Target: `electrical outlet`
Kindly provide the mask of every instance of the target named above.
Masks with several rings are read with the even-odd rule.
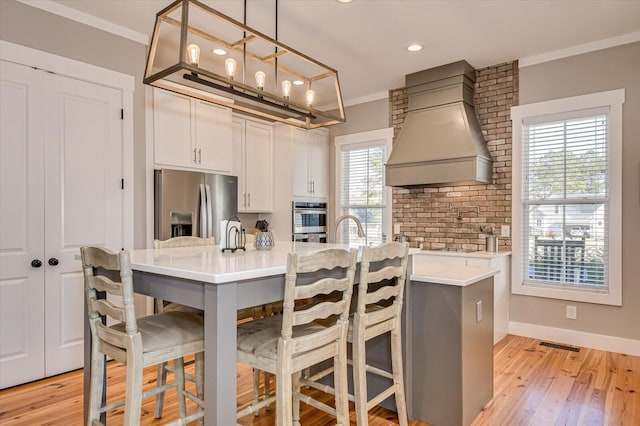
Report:
[[[501,236],[504,237],[509,237],[510,235],[510,226],[508,225],[502,225],[501,228]]]
[[[400,232],[400,224],[398,223],[396,223],[392,226],[394,226],[394,234],[399,234]]]
[[[577,307],[572,305],[566,305],[566,318],[571,319],[577,319]]]
[[[483,311],[482,300],[480,300],[476,302],[476,322],[481,322],[483,318]]]

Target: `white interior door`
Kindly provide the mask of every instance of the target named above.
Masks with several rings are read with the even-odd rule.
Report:
[[[84,295],[81,261],[74,259],[82,245],[101,245],[117,251],[123,247],[122,208],[122,122],[120,112],[122,105],[122,91],[53,74],[47,74],[46,91],[45,202],[45,301],[46,322],[45,329],[46,376],[83,367],[83,311]]]
[[[0,389],[44,377],[44,208],[44,167],[42,106],[40,95],[43,87],[44,73],[25,66],[0,61],[0,281]],[[30,266],[36,259],[42,263],[41,267]]]

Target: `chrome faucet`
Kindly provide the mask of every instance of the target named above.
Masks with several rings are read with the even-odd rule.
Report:
[[[333,242],[336,243],[337,241],[337,233],[339,224],[344,220],[349,219],[351,219],[356,223],[357,227],[357,233],[359,238],[365,237],[366,235],[363,229],[362,225],[360,221],[356,216],[352,215],[344,215],[337,218],[335,224],[334,231],[334,235]]]

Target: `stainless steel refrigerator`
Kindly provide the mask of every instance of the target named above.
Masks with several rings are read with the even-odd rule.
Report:
[[[216,245],[220,240],[220,221],[238,216],[237,201],[238,182],[236,176],[232,176],[202,173],[196,172],[162,169],[155,171],[155,224],[154,233],[156,239],[164,240],[172,237],[183,236],[215,237]]]

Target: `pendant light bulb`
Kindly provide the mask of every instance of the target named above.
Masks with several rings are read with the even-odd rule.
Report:
[[[265,73],[261,71],[259,71],[255,73],[255,75],[256,85],[258,89],[263,90],[265,85],[266,77]]]
[[[236,69],[236,63],[235,59],[231,58],[229,58],[225,60],[225,65],[226,75],[228,79],[233,80],[235,75]]]
[[[192,65],[197,66],[199,65],[200,49],[198,45],[194,44],[190,44],[187,48],[187,58],[188,62]]]
[[[313,105],[315,97],[315,92],[312,90],[310,89],[306,91],[306,103],[308,107],[311,107]]]
[[[291,81],[287,80],[284,80],[281,84],[283,97],[288,100],[290,97],[292,85]]]

